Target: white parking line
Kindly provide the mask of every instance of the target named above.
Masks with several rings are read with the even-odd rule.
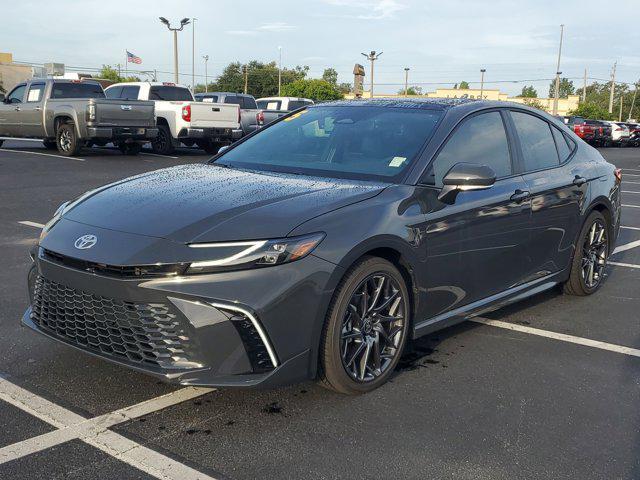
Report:
[[[634,205],[626,204],[622,204],[623,207],[638,208],[640,208],[640,205]]]
[[[215,480],[215,479],[164,455],[148,448],[108,429],[114,426],[206,394],[214,390],[206,388],[187,387],[153,399],[103,415],[92,418],[86,418],[32,393],[0,376],[0,399],[54,426],[56,430],[10,445],[0,448],[0,465],[66,442],[74,439],[78,439],[128,464],[157,478],[165,480]]]
[[[13,141],[18,141],[33,142],[42,143],[43,139],[32,139],[20,138],[4,137],[0,137],[0,140]]]
[[[618,345],[560,333],[553,332],[506,322],[481,318],[475,318],[471,321],[486,325],[530,334],[586,346],[637,357],[640,357],[640,350],[629,347]]]
[[[608,261],[607,264],[621,267],[625,267],[629,268],[640,269],[640,265],[626,263],[618,262],[614,262]]]
[[[640,228],[638,227],[624,226],[619,227],[623,229],[635,230],[640,231]]]
[[[18,221],[18,223],[23,225],[37,228],[41,228],[40,229],[44,227],[44,224],[39,223],[30,221]]]
[[[640,247],[640,240],[636,240],[636,241],[631,242],[616,247],[613,252],[612,255],[634,248]]]
[[[181,158],[180,157],[164,155],[152,153],[142,152],[140,152],[141,155],[154,156],[164,158],[177,159]]]
[[[640,169],[633,169],[627,168],[623,168],[622,171],[624,172],[629,171],[640,172]]]
[[[640,177],[640,174],[635,174],[625,173],[624,176],[627,177]]]
[[[620,193],[636,194],[640,194],[640,192],[632,191],[624,191],[624,190]]]
[[[624,185],[629,184],[640,184],[640,182],[630,181],[624,181],[623,179],[623,183]]]
[[[65,156],[46,153],[35,152],[31,151],[0,148],[0,152],[10,152],[28,154],[36,155],[53,157],[55,158],[59,158],[84,162],[86,160],[81,158],[75,157],[67,157]]]

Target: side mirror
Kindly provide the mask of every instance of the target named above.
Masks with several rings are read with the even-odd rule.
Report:
[[[448,204],[453,204],[457,195],[460,191],[481,190],[487,189],[494,185],[496,178],[495,172],[489,166],[464,163],[457,163],[447,173],[443,179],[443,187],[438,196],[438,200]]]

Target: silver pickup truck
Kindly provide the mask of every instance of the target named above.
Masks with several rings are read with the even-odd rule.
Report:
[[[264,97],[256,100],[258,108],[263,110],[258,118],[260,126],[267,125],[281,117],[286,115],[292,111],[314,104],[313,100],[299,97]]]
[[[33,138],[42,139],[46,148],[53,149],[57,148],[61,155],[68,156],[76,155],[83,146],[95,144],[103,145],[112,141],[124,154],[137,154],[143,144],[154,138],[158,132],[155,120],[154,101],[127,101],[106,99],[101,85],[95,82],[51,79],[34,79],[28,82],[19,84],[6,96],[0,105],[0,136],[16,138]]]

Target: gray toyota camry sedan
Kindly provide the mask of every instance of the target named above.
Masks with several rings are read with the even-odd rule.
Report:
[[[51,338],[100,357],[180,384],[247,387],[280,385],[315,378],[329,388],[348,394],[368,392],[388,380],[412,339],[560,284],[569,295],[592,295],[604,281],[607,258],[613,247],[620,227],[620,172],[558,121],[543,112],[517,104],[481,101],[392,99],[321,104],[294,112],[216,155],[208,164],[178,166],[132,177],[89,192],[60,207],[41,233],[28,279],[31,303],[22,320],[25,325]]]

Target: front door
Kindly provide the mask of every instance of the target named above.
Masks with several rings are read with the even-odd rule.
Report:
[[[26,84],[20,84],[13,89],[6,97],[4,102],[0,103],[0,135],[7,136],[22,136],[20,125],[20,115],[26,88]]]
[[[432,318],[507,290],[524,282],[529,268],[529,259],[526,251],[529,240],[529,230],[531,218],[531,205],[526,184],[521,176],[515,174],[512,150],[504,125],[505,113],[496,110],[468,117],[455,131],[433,161],[423,180],[426,185],[433,185],[434,197],[442,186],[442,179],[452,166],[461,162],[490,166],[496,174],[498,180],[491,188],[479,191],[461,191],[451,205],[441,203],[434,199],[430,204],[439,205],[427,214],[426,241],[426,281],[428,318]]]

